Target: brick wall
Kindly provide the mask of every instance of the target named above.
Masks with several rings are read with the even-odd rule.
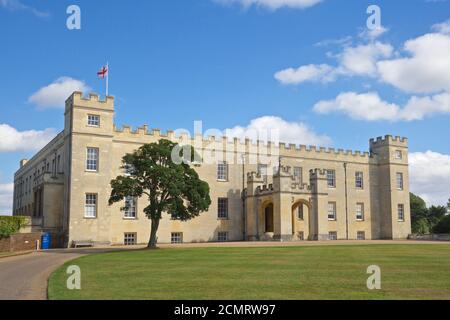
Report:
[[[25,234],[15,234],[8,238],[0,240],[0,252],[9,252],[28,251],[36,249],[36,241],[41,239],[41,233],[27,233]]]

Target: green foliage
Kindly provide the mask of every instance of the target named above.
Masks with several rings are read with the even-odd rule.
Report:
[[[448,211],[450,203],[450,198],[447,207],[443,206],[432,206],[428,209],[425,202],[422,198],[411,193],[410,195],[411,209],[412,228],[412,232],[416,234],[428,234],[432,232],[437,233],[445,233],[446,227],[446,215]]]
[[[172,161],[172,150],[179,145],[168,140],[161,139],[156,143],[144,145],[133,153],[124,156],[122,169],[129,169],[129,176],[119,176],[111,182],[112,191],[109,201],[110,205],[119,202],[123,202],[125,197],[147,197],[149,204],[144,210],[145,214],[152,222],[152,226],[149,247],[156,247],[156,233],[163,213],[170,213],[172,218],[184,221],[197,217],[202,212],[207,211],[211,202],[209,194],[209,185],[200,179],[195,170],[185,163],[177,164]],[[191,148],[191,158],[195,156],[194,148]],[[183,156],[183,148],[179,156]]]
[[[419,235],[429,234],[430,232],[430,226],[428,221],[426,218],[422,218],[412,223],[412,232],[415,234],[421,234]]]
[[[26,217],[18,216],[11,217],[9,216],[0,216],[0,239],[2,238],[6,238],[18,232],[23,225],[24,227],[24,225],[26,221]]]
[[[437,234],[446,234],[450,233],[450,215],[447,215],[441,219],[433,229],[433,232]]]

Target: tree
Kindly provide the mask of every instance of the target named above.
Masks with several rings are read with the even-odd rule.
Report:
[[[428,220],[432,229],[444,218],[447,213],[447,208],[443,206],[433,206],[428,209]]]
[[[450,233],[450,215],[447,215],[441,219],[433,229],[433,232],[439,234],[441,234]]]
[[[410,192],[411,219],[412,223],[412,233],[424,234],[430,232],[430,226],[428,218],[428,209],[424,200],[418,196]]]
[[[156,248],[156,236],[160,221],[163,213],[170,213],[173,219],[187,221],[196,217],[202,212],[207,211],[211,203],[209,186],[206,182],[201,180],[195,170],[186,163],[177,164],[171,159],[172,150],[179,145],[168,140],[161,139],[157,143],[145,144],[133,153],[125,155],[122,160],[122,169],[128,169],[129,176],[119,176],[111,182],[112,191],[109,201],[109,205],[124,201],[125,197],[139,198],[143,196],[147,196],[149,204],[144,210],[145,214],[151,221],[151,234],[148,244],[148,248]],[[190,160],[194,159],[194,149],[190,147],[191,155]],[[180,151],[180,156],[184,157],[184,148]]]

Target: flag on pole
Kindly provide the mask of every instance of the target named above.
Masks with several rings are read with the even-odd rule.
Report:
[[[102,79],[105,79],[106,77],[106,96],[108,96],[109,84],[109,63],[108,63],[100,69],[97,73],[97,76]]]

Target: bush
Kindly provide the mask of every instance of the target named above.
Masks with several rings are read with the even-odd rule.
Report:
[[[443,217],[434,228],[433,231],[434,233],[441,234],[450,233],[450,215],[446,215],[448,216]]]
[[[421,219],[413,223],[412,228],[412,232],[415,234],[423,235],[425,234],[429,234],[430,232],[430,228],[428,220],[424,218]]]
[[[11,217],[9,216],[0,216],[0,239],[2,238],[6,238],[18,232],[25,223],[26,221],[26,217],[18,216]]]

